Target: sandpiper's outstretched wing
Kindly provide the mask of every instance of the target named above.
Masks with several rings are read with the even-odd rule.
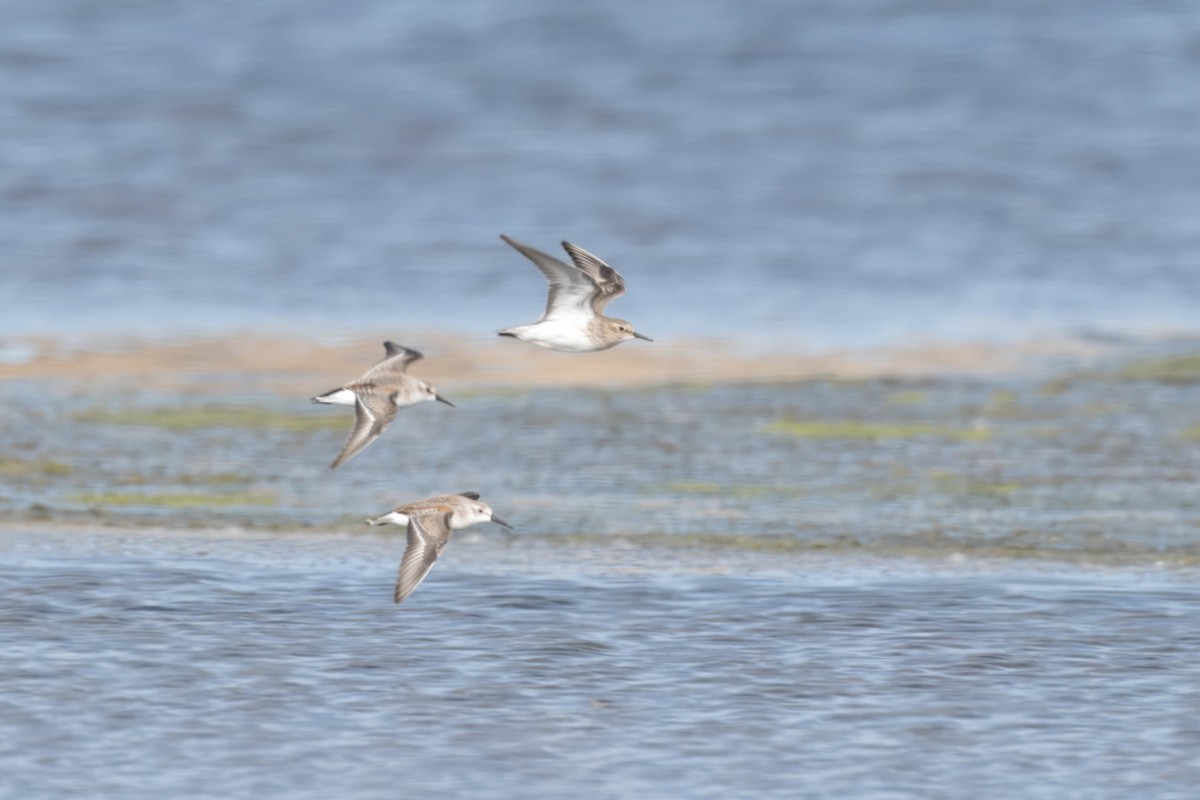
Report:
[[[425,513],[416,513],[410,516],[407,531],[407,547],[400,562],[394,594],[394,602],[400,603],[421,583],[436,561],[451,536],[450,521],[451,513],[432,509]]]
[[[556,258],[502,234],[501,238],[533,262],[546,277],[550,284],[546,308],[540,320],[588,317],[593,316],[593,297],[599,289],[585,272]]]
[[[563,241],[562,245],[577,268],[591,280],[596,290],[591,299],[592,308],[597,314],[601,314],[605,305],[610,301],[625,293],[625,284],[621,275],[602,260],[585,250],[567,241]]]
[[[395,393],[385,394],[359,391],[356,398],[355,409],[355,424],[340,454],[331,464],[329,468],[334,469],[355,456],[376,439],[393,420],[397,412]]]
[[[368,381],[379,377],[385,374],[400,373],[406,372],[409,365],[423,358],[423,354],[413,349],[402,346],[387,340],[384,344],[386,353],[385,357],[364,374],[360,381]]]

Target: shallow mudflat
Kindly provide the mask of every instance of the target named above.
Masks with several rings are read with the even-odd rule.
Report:
[[[261,369],[250,373],[236,360],[224,371],[164,355],[156,346],[109,354],[127,373],[105,366],[95,374],[80,366],[99,354],[72,355],[73,370],[55,356],[28,361],[29,376],[0,384],[1,516],[26,519],[284,530],[359,530],[363,519],[404,501],[444,491],[478,490],[529,539],[602,544],[615,538],[645,546],[851,551],[938,556],[966,553],[1118,563],[1194,563],[1200,556],[1200,367],[1191,351],[1162,349],[1135,357],[1047,365],[1045,360],[1026,361],[1021,369],[962,374],[927,353],[916,376],[876,352],[883,366],[867,377],[798,372],[766,381],[734,357],[713,357],[687,381],[658,377],[616,386],[581,384],[553,364],[594,362],[519,346],[512,351],[550,359],[530,385],[493,381],[466,363],[472,348],[448,347],[414,366],[459,407],[426,404],[403,410],[383,437],[337,472],[327,468],[353,424],[350,409],[311,405],[307,398],[354,376],[375,360],[370,349],[351,365],[314,345],[306,390],[296,385],[300,361],[247,341]],[[464,366],[458,377],[436,378],[439,361]],[[631,361],[668,358],[626,346]]]

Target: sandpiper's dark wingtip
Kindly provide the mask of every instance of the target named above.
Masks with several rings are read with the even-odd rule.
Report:
[[[383,343],[387,357],[407,356],[409,362],[414,362],[423,359],[424,355],[419,351],[389,340]]]

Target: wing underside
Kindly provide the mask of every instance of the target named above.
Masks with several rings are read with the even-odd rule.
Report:
[[[329,468],[334,469],[357,455],[377,438],[384,431],[394,418],[397,410],[393,396],[380,396],[363,393],[358,395],[355,407],[355,424],[340,454],[331,464]]]
[[[394,594],[394,602],[400,603],[417,588],[427,575],[438,558],[450,535],[450,512],[432,511],[427,513],[414,514],[410,518],[407,533],[408,544],[399,566]]]
[[[592,316],[593,297],[598,291],[597,286],[585,272],[550,255],[503,235],[502,239],[528,258],[545,276],[550,284],[546,307],[540,320],[557,319],[572,319]]]

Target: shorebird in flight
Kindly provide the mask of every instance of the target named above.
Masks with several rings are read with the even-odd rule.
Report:
[[[632,324],[624,320],[602,316],[607,303],[625,293],[625,285],[622,276],[605,262],[581,248],[566,241],[561,242],[573,264],[568,264],[556,258],[501,234],[502,239],[533,262],[550,282],[546,308],[541,318],[533,324],[508,328],[499,331],[499,335],[516,338],[545,348],[568,352],[587,352],[608,349],[629,339],[636,338],[652,341],[649,337],[634,331]]]
[[[490,507],[480,500],[477,493],[467,492],[455,495],[442,495],[402,505],[387,514],[366,521],[373,525],[397,524],[407,526],[407,546],[400,563],[394,594],[394,602],[399,603],[415,590],[427,575],[451,537],[453,531],[487,521],[495,522],[511,529],[511,525],[495,516]]]
[[[314,403],[355,406],[355,424],[341,452],[329,466],[332,470],[355,456],[375,440],[390,425],[399,409],[427,401],[438,401],[454,407],[453,403],[440,396],[432,386],[406,373],[408,365],[424,357],[419,352],[388,341],[384,343],[386,356],[357,380],[313,398]]]

